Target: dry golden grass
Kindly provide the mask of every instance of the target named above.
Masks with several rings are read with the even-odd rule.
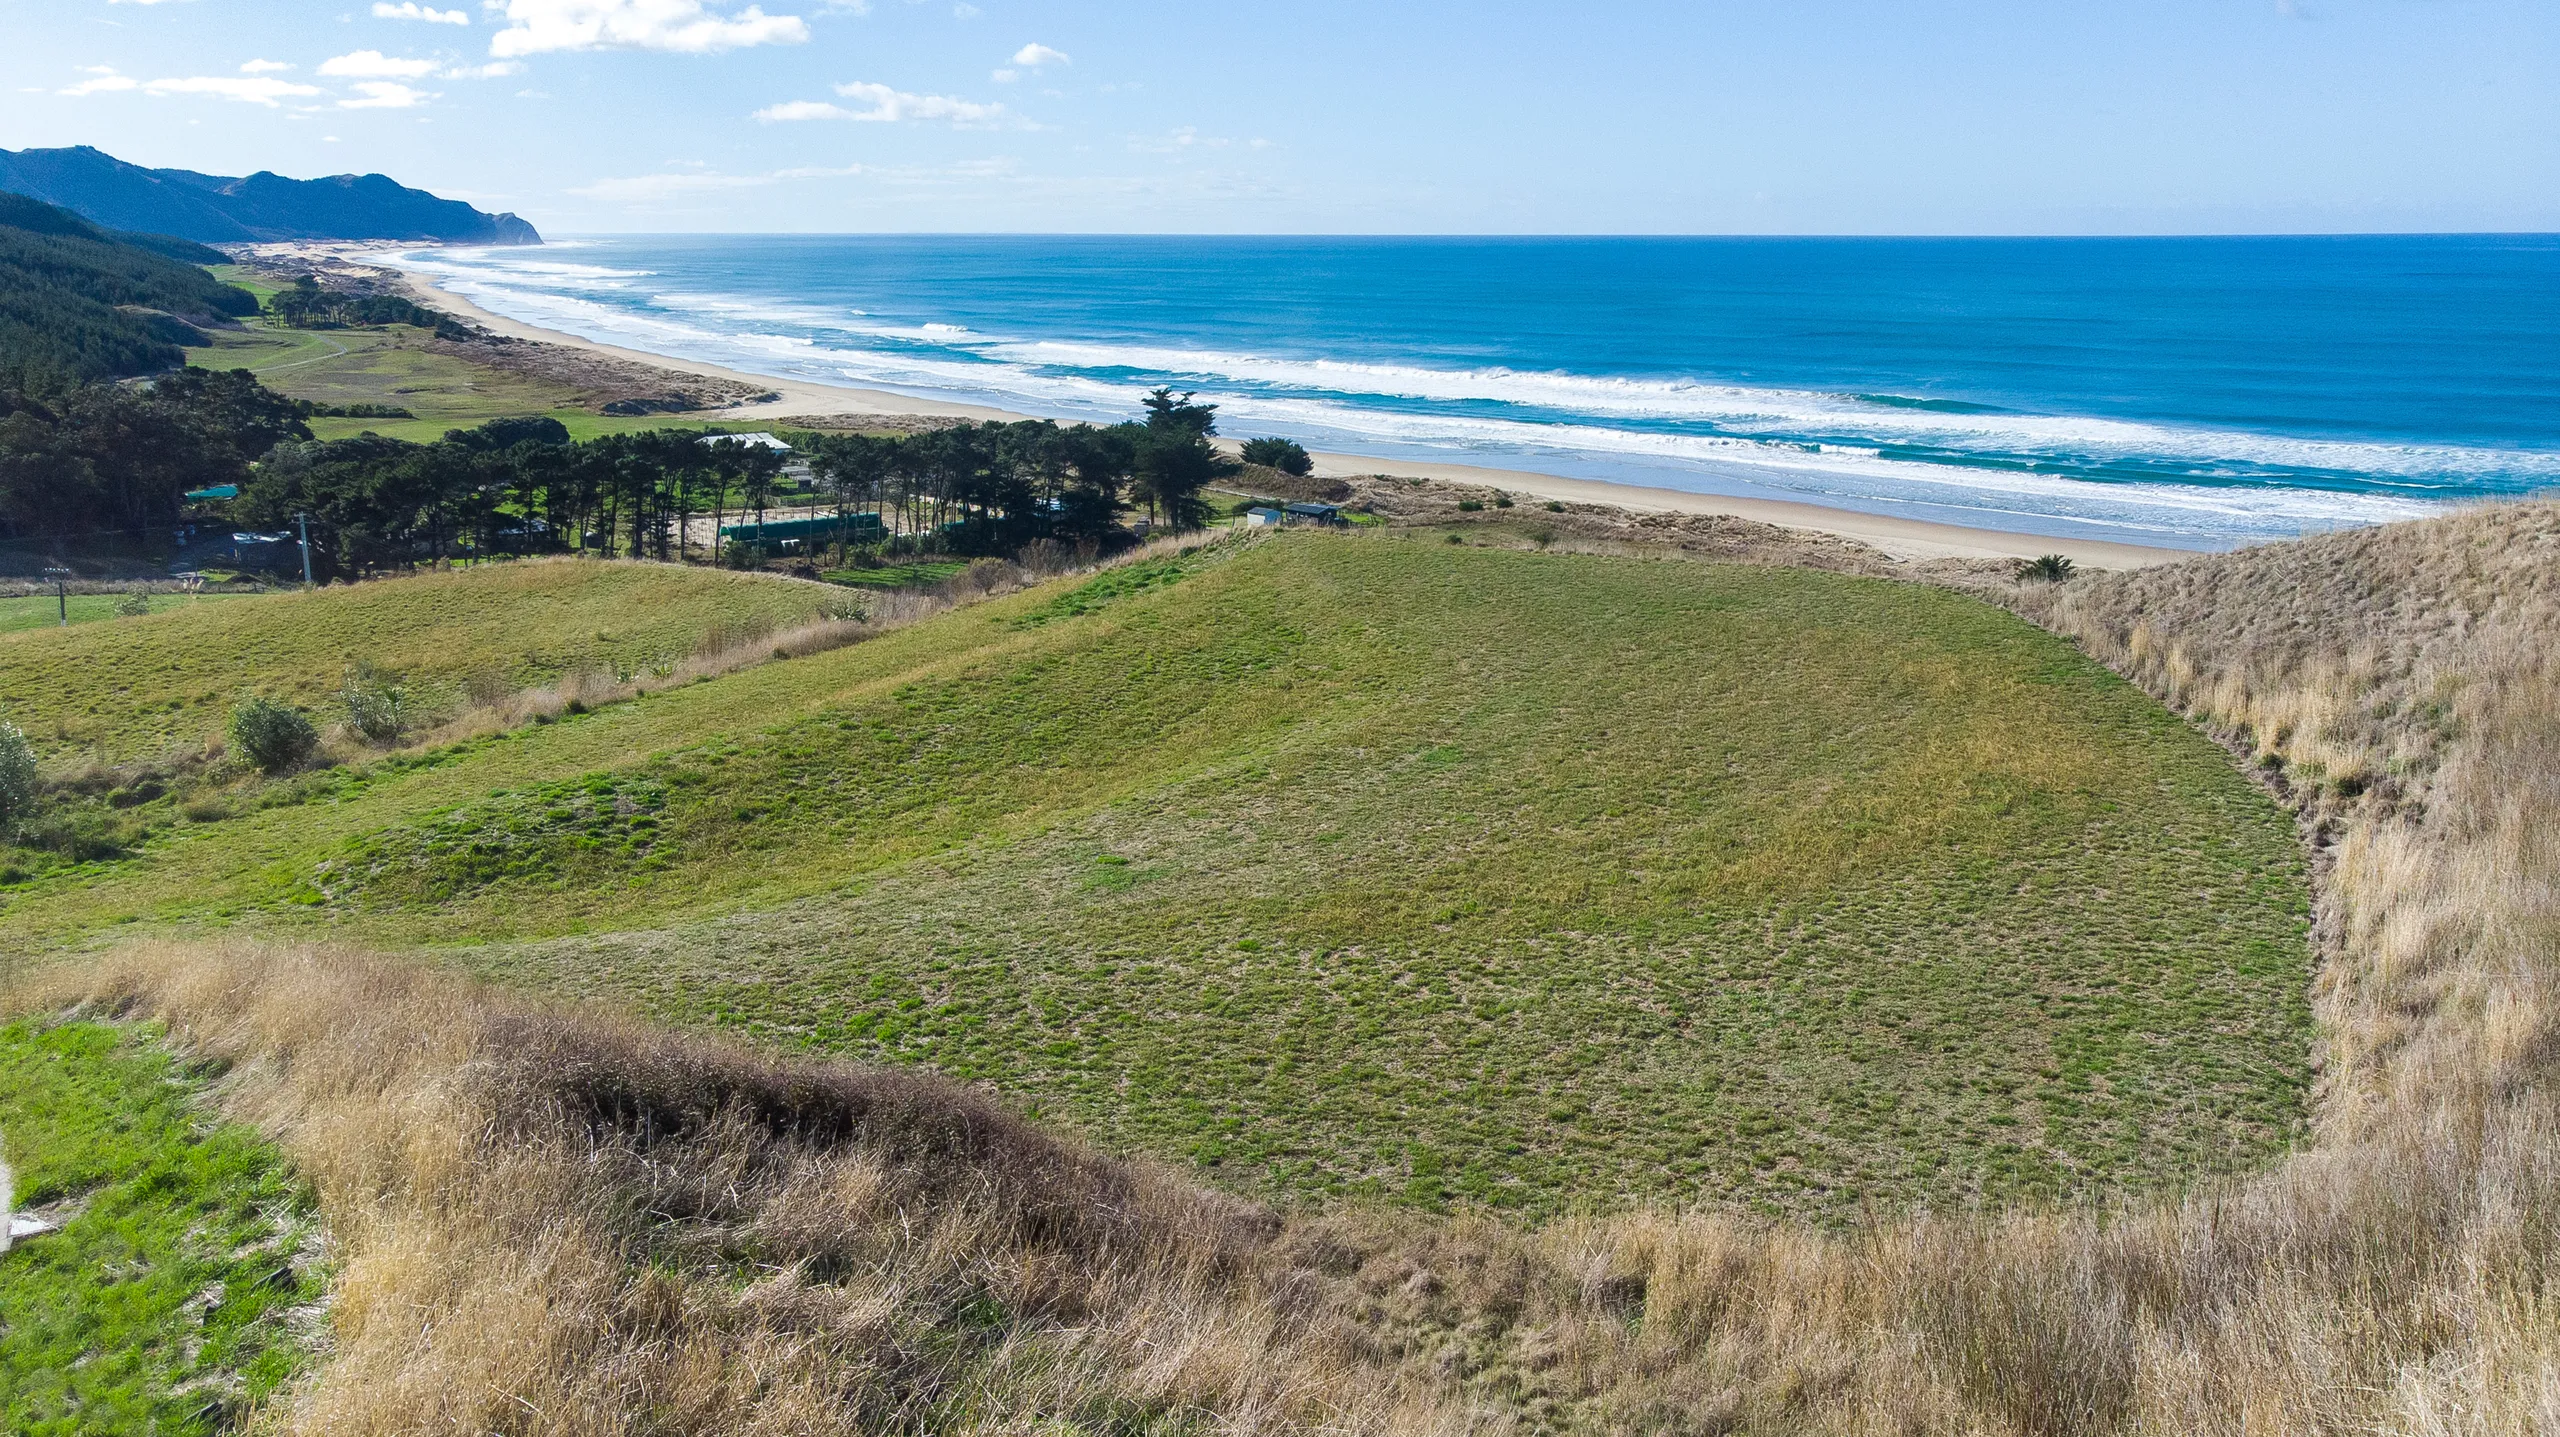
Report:
[[[2524,505],[2014,593],[2014,600],[2204,722],[2280,759],[2326,854],[2323,1093],[2317,1144],[2262,1176],[2114,1210],[1894,1216],[1845,1237],[1709,1214],[1633,1213],[1520,1228],[1367,1212],[1298,1219],[1215,1196],[1173,1175],[1076,1151],[963,1090],[912,1074],[780,1061],[602,1016],[553,1011],[326,949],[146,948],[20,988],[14,1004],[104,1003],[165,1018],[182,1041],[236,1063],[231,1100],[304,1164],[345,1253],[333,1358],[272,1425],[305,1432],[1363,1431],[1408,1432],[2514,1433],[2560,1430],[2560,1120],[2551,1092],[2560,958],[2559,508]]]

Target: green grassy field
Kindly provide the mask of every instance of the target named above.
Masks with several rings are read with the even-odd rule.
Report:
[[[424,349],[425,332],[398,325],[375,329],[295,330],[252,319],[241,331],[216,331],[212,347],[189,349],[189,363],[208,368],[252,370],[267,386],[292,397],[328,405],[375,404],[407,408],[416,418],[320,418],[309,421],[315,437],[332,440],[367,432],[418,442],[432,442],[453,428],[467,428],[500,417],[548,415],[561,421],[576,439],[645,429],[705,427],[709,421],[677,417],[600,415],[576,404],[577,394],[565,388]]]
[[[43,595],[20,598],[0,598],[0,635],[61,626],[64,606],[54,596]],[[68,624],[75,625],[137,616],[121,615],[115,610],[123,595],[70,595],[67,601]],[[223,602],[245,595],[213,592],[198,594],[157,593],[146,596],[153,615]]]
[[[2286,818],[2210,744],[2056,638],[1952,592],[1824,574],[1292,534],[970,608],[852,649],[767,666],[465,748],[334,797],[179,833],[97,880],[22,884],[0,912],[0,952],[149,928],[323,931],[800,1046],[941,1067],[1110,1144],[1191,1160],[1253,1190],[1529,1209],[1710,1198],[1843,1218],[1872,1203],[2078,1194],[2256,1161],[2299,1132],[2310,1029],[2304,864]]]
[[[823,587],[772,576],[634,562],[552,560],[496,564],[323,590],[172,603],[167,612],[62,628],[43,625],[0,634],[0,713],[42,746],[84,748],[114,760],[193,745],[220,731],[235,697],[248,690],[299,705],[318,705],[335,689],[348,662],[365,659],[392,673],[458,685],[478,681],[509,689],[549,680],[582,663],[629,669],[683,659],[714,627],[738,623],[789,623],[818,614],[832,597]]]
[[[829,582],[855,587],[888,589],[929,587],[963,572],[968,567],[966,561],[945,560],[941,561],[920,561],[888,565],[874,569],[843,569],[826,571],[823,576]]]
[[[144,1036],[92,1021],[43,1026],[20,1022],[0,1027],[0,1140],[15,1171],[16,1204],[54,1211],[62,1228],[0,1254],[0,1426],[22,1437],[109,1433],[212,1434],[291,1375],[300,1353],[284,1329],[287,1310],[319,1299],[322,1275],[297,1260],[312,1222],[309,1199],[275,1152],[242,1127],[211,1122],[194,1099],[203,1075],[185,1072]]]

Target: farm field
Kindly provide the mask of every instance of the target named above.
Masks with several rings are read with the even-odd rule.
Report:
[[[1543,1212],[1706,1199],[1846,1221],[1864,1204],[2090,1195],[2259,1162],[2301,1131],[2309,1034],[2306,873],[2288,821],[2215,747],[2057,638],[1953,592],[1810,572],[1289,535],[1218,547],[962,610],[850,649],[764,666],[456,750],[326,802],[270,809],[170,837],[86,884],[24,887],[0,912],[0,952],[149,930],[319,932],[794,1046],[938,1068],[1109,1146],[1181,1159],[1247,1191]]]
[[[62,607],[53,595],[39,595],[15,598],[0,598],[0,635],[61,626]],[[71,626],[135,616],[119,615],[116,607],[122,595],[69,595],[66,615]],[[154,593],[147,596],[153,615],[249,596],[235,593],[212,592],[199,594]]]
[[[627,670],[679,660],[721,625],[787,624],[819,614],[831,599],[823,586],[776,577],[650,563],[566,559],[522,561],[319,590],[192,601],[175,595],[164,612],[60,628],[46,623],[0,634],[0,713],[43,748],[83,748],[111,761],[201,744],[221,731],[230,705],[246,690],[300,706],[319,706],[356,660],[428,683],[522,687],[589,663]]]
[[[99,1432],[214,1433],[292,1374],[301,1350],[285,1324],[290,1309],[319,1299],[323,1276],[302,1254],[313,1220],[310,1199],[271,1147],[242,1125],[212,1122],[197,1100],[205,1075],[183,1069],[140,1031],[97,1022],[18,1023],[0,1024],[0,1134],[14,1170],[15,1204],[60,1226],[0,1255],[0,1426],[24,1437],[62,1437]]]
[[[212,347],[189,349],[189,363],[212,369],[248,368],[268,387],[295,398],[328,405],[386,404],[409,410],[416,418],[317,418],[307,421],[316,439],[340,439],[367,432],[415,442],[434,442],[451,429],[472,427],[496,418],[547,415],[560,421],[576,439],[648,429],[705,427],[706,420],[658,415],[624,416],[599,414],[579,403],[570,389],[421,348],[424,332],[399,325],[373,329],[294,330],[253,319],[240,331],[216,331]]]

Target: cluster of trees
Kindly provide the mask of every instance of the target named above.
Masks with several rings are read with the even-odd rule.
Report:
[[[249,372],[185,368],[140,384],[85,384],[43,393],[0,386],[0,538],[92,549],[104,541],[145,550],[181,522],[186,492],[230,484],[242,491],[222,516],[228,524],[283,531],[307,515],[316,577],[350,577],[460,557],[577,549],[675,559],[718,559],[696,520],[763,519],[783,481],[775,451],[675,428],[576,441],[552,418],[500,420],[423,444],[372,435],[317,442],[305,422],[318,409],[263,388]],[[1110,543],[1131,506],[1167,527],[1194,528],[1207,516],[1201,489],[1235,468],[1214,448],[1215,407],[1167,388],[1148,395],[1142,419],[1110,426],[1026,422],[967,424],[905,436],[811,436],[802,441],[821,505],[841,515],[876,514],[895,548],[912,552],[1005,553],[1037,539]]]
[[[188,367],[143,386],[86,385],[43,396],[0,387],[0,528],[11,538],[57,540],[107,538],[139,543],[176,521],[184,492],[209,485],[249,483],[254,462],[286,442],[310,438],[300,404],[261,386],[248,371],[220,372]]]
[[[324,290],[315,277],[307,274],[271,297],[266,308],[280,322],[290,327],[312,329],[379,326],[397,324],[433,329],[442,339],[468,340],[472,332],[450,317],[402,297],[386,295],[355,295]]]
[[[368,434],[345,440],[283,444],[266,457],[231,511],[241,522],[279,528],[307,514],[317,577],[352,576],[462,556],[588,548],[605,552],[683,559],[698,555],[690,520],[763,508],[772,498],[783,467],[777,453],[757,446],[708,440],[697,431],[674,429],[610,436],[575,444],[557,419],[501,419],[424,445]]]
[[[1176,528],[1197,528],[1208,512],[1200,491],[1235,468],[1212,445],[1216,407],[1161,387],[1145,399],[1145,419],[1107,427],[1034,421],[964,425],[903,437],[842,436],[815,441],[812,468],[843,513],[878,512],[892,532],[944,536],[945,547],[991,553],[1039,538],[1098,539],[1117,529],[1123,504],[1145,508],[1152,522]]]
[[[682,560],[722,558],[696,536],[696,520],[763,519],[776,495],[783,465],[772,450],[675,428],[573,441],[555,420],[501,420],[424,445],[368,435],[346,440],[281,444],[258,466],[232,513],[241,522],[279,529],[307,514],[319,576],[349,576],[466,555],[577,549]],[[811,436],[806,451],[825,506],[842,515],[877,514],[895,546],[910,551],[1005,552],[1037,539],[1106,542],[1120,530],[1123,505],[1142,505],[1158,523],[1195,528],[1207,514],[1200,489],[1233,467],[1213,448],[1214,406],[1162,389],[1148,397],[1146,420],[1105,427],[1033,421],[960,425],[906,436]]]
[[[1274,437],[1259,437],[1245,442],[1241,447],[1241,459],[1248,464],[1268,467],[1293,476],[1303,477],[1312,474],[1313,458],[1304,447],[1295,441]]]
[[[181,345],[203,341],[188,322],[254,313],[257,301],[245,291],[222,283],[198,266],[225,262],[221,253],[184,241],[106,231],[71,213],[23,196],[0,192],[0,393],[49,397],[103,378],[157,371],[182,363]]]

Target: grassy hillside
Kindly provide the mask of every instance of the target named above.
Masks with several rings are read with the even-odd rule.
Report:
[[[2551,1055],[2560,1051],[2560,855],[2549,817],[2560,804],[2560,505],[2519,505],[2006,593],[2216,731],[2253,742],[2270,775],[2304,801],[2323,864],[2317,1124],[2302,1148],[2258,1172],[2121,1204],[1913,1213],[1880,1201],[1855,1231],[1830,1233],[1717,1209],[1643,1210],[1515,1225],[1342,1205],[1262,1210],[1145,1164],[1117,1165],[1013,1121],[972,1090],[860,1065],[803,1061],[593,1013],[563,1013],[327,944],[139,943],[56,972],[24,1001],[157,1015],[234,1068],[232,1091],[351,1221],[335,1353],[278,1430],[334,1436],[521,1430],[531,1414],[571,1413],[598,1431],[1088,1431],[1995,1434],[2521,1433],[2551,1431],[2560,1354],[2560,1114]]]
[[[1551,1210],[1648,1198],[1731,1200],[1843,1218],[1864,1202],[2069,1193],[2253,1161],[2298,1131],[2307,1036],[2304,872],[2286,820],[2210,745],[2066,645],[1970,598],[1822,574],[1300,536],[1216,549],[956,613],[852,649],[764,667],[475,746],[323,804],[269,810],[162,844],[103,884],[23,888],[0,919],[16,948],[123,923],[324,928],[391,946],[434,944],[467,965],[825,1050],[918,1063],[977,1080],[1104,1142],[1184,1157],[1264,1190]]]
[[[198,1101],[204,1074],[182,1069],[142,1035],[95,1021],[42,1025],[19,1021],[0,1026],[0,1139],[15,1170],[15,1204],[56,1221],[60,1228],[0,1255],[0,1425],[25,1437],[112,1433],[210,1434],[291,1375],[301,1353],[284,1328],[289,1309],[318,1299],[322,1282],[305,1252],[312,1217],[308,1198],[271,1147],[242,1125],[213,1122]]]
[[[181,605],[146,616],[0,634],[0,713],[43,746],[89,748],[112,761],[195,745],[220,732],[231,703],[245,690],[301,705],[318,705],[338,685],[346,664],[363,659],[393,674],[457,685],[523,686],[589,663],[629,670],[684,658],[711,631],[725,624],[787,623],[817,614],[833,595],[819,586],[774,577],[642,563],[558,560],[495,565],[336,588]]]

